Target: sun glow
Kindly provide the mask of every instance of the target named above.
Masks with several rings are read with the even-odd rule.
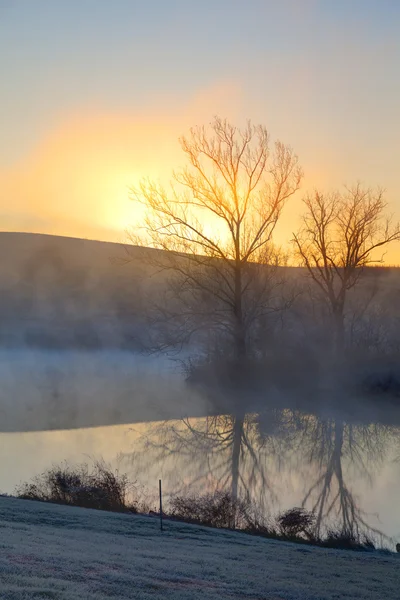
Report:
[[[177,133],[157,124],[113,117],[103,118],[76,119],[54,132],[23,162],[6,171],[0,171],[0,183],[4,192],[9,199],[10,215],[14,217],[15,224],[6,221],[5,229],[21,229],[17,222],[22,213],[30,231],[43,228],[44,232],[65,235],[82,235],[86,227],[89,238],[97,228],[103,238],[122,241],[126,229],[142,218],[143,209],[130,201],[129,188],[137,184],[142,177],[165,178],[176,164],[178,151]]]
[[[134,230],[143,220],[145,210],[143,206],[130,200],[130,188],[137,185],[143,177],[158,180],[168,186],[173,170],[185,165],[185,157],[179,145],[178,137],[196,123],[207,123],[209,116],[203,114],[196,102],[193,110],[181,115],[94,114],[89,117],[77,116],[66,120],[42,140],[31,153],[16,163],[0,170],[0,185],[5,199],[0,227],[4,230],[37,232],[122,242],[128,241],[127,230]],[[334,170],[317,171],[304,164],[305,180],[301,192],[289,201],[274,233],[275,243],[287,248],[293,232],[297,229],[302,208],[301,195],[316,186],[329,190],[339,186]],[[215,237],[224,245],[230,241],[226,225],[219,218],[202,212],[201,221],[205,234]],[[388,248],[386,263],[398,264],[399,250],[396,243]]]
[[[173,169],[182,165],[182,153],[177,138],[195,124],[208,121],[213,112],[222,110],[229,99],[231,107],[227,115],[234,118],[236,114],[238,91],[232,83],[220,83],[214,86],[197,90],[193,97],[183,105],[168,98],[158,98],[158,104],[144,111],[122,112],[84,111],[59,119],[59,125],[43,136],[31,152],[14,163],[0,169],[0,185],[5,199],[0,226],[3,230],[39,232],[116,241],[126,241],[125,231],[142,220],[144,209],[129,199],[129,188],[137,184],[141,178],[148,177],[167,183],[170,179]]]

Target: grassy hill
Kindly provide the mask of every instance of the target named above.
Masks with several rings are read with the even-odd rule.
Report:
[[[60,600],[101,600],[112,597],[121,600],[173,599],[304,600],[393,600],[399,597],[399,557],[377,551],[360,553],[324,549],[268,540],[238,533],[166,521],[164,533],[159,532],[158,519],[58,506],[0,497],[1,535],[0,572],[1,598],[5,600],[21,600],[29,598]]]
[[[135,346],[135,338],[140,322],[143,304],[141,284],[149,273],[148,267],[142,264],[137,249],[131,248],[129,263],[120,264],[128,255],[122,245],[103,242],[46,235],[2,232],[0,236],[0,253],[3,258],[0,268],[0,344],[9,346],[23,344],[45,347],[83,347],[92,348],[104,345]]]

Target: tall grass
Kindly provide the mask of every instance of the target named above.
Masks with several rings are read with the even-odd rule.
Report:
[[[137,497],[135,484],[131,483],[126,475],[112,469],[102,461],[96,461],[90,468],[88,464],[74,465],[63,464],[58,466],[54,466],[41,474],[33,478],[30,482],[21,484],[15,491],[15,495],[20,498],[95,509],[120,512],[139,512],[139,501]]]

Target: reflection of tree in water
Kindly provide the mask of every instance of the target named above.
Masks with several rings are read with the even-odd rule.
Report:
[[[379,424],[367,425],[354,425],[338,419],[319,419],[312,416],[303,418],[303,427],[297,443],[301,461],[317,467],[317,474],[313,481],[307,485],[302,505],[311,508],[316,514],[315,534],[319,535],[324,526],[334,522],[343,532],[353,535],[367,532],[382,533],[367,523],[368,516],[359,505],[349,482],[358,476],[366,480],[372,485],[374,470],[382,464],[386,456],[390,441],[393,439],[394,429]]]
[[[181,493],[189,490],[201,493],[218,489],[229,490],[233,497],[239,497],[251,500],[264,512],[271,503],[277,502],[276,482],[273,478],[273,470],[283,463],[289,440],[293,441],[289,431],[293,424],[287,412],[272,409],[261,416],[257,414],[245,414],[212,416],[202,419],[186,419],[158,424],[151,428],[142,438],[143,445],[141,471],[147,471],[150,462],[162,466],[165,478],[169,483],[169,489],[175,493]],[[264,431],[268,422],[268,434]],[[137,463],[138,454],[134,454]]]
[[[258,414],[212,416],[202,419],[185,419],[157,424],[144,436],[141,468],[145,473],[150,463],[159,465],[168,484],[168,491],[173,494],[211,491],[217,489],[229,490],[233,496],[250,499],[265,515],[272,505],[278,506],[281,499],[279,469],[303,474],[306,478],[305,491],[299,500],[302,505],[313,510],[316,515],[315,535],[320,535],[330,524],[349,534],[382,533],[368,523],[368,515],[362,509],[355,494],[355,487],[360,477],[372,484],[374,473],[388,456],[388,449],[397,437],[395,428],[378,424],[356,425],[337,419],[322,419],[295,411],[270,409]]]

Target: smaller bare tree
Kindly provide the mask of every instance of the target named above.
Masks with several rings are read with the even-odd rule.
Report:
[[[392,222],[392,218],[384,213],[387,206],[382,189],[374,190],[357,185],[345,189],[344,193],[335,192],[327,195],[317,191],[303,199],[306,208],[301,229],[295,234],[293,239],[297,253],[315,284],[319,289],[328,306],[332,318],[333,332],[333,349],[338,352],[345,346],[345,308],[348,291],[356,286],[365,267],[369,264],[383,262],[383,255],[377,255],[377,251],[387,246],[390,242],[400,239],[400,224]]]

